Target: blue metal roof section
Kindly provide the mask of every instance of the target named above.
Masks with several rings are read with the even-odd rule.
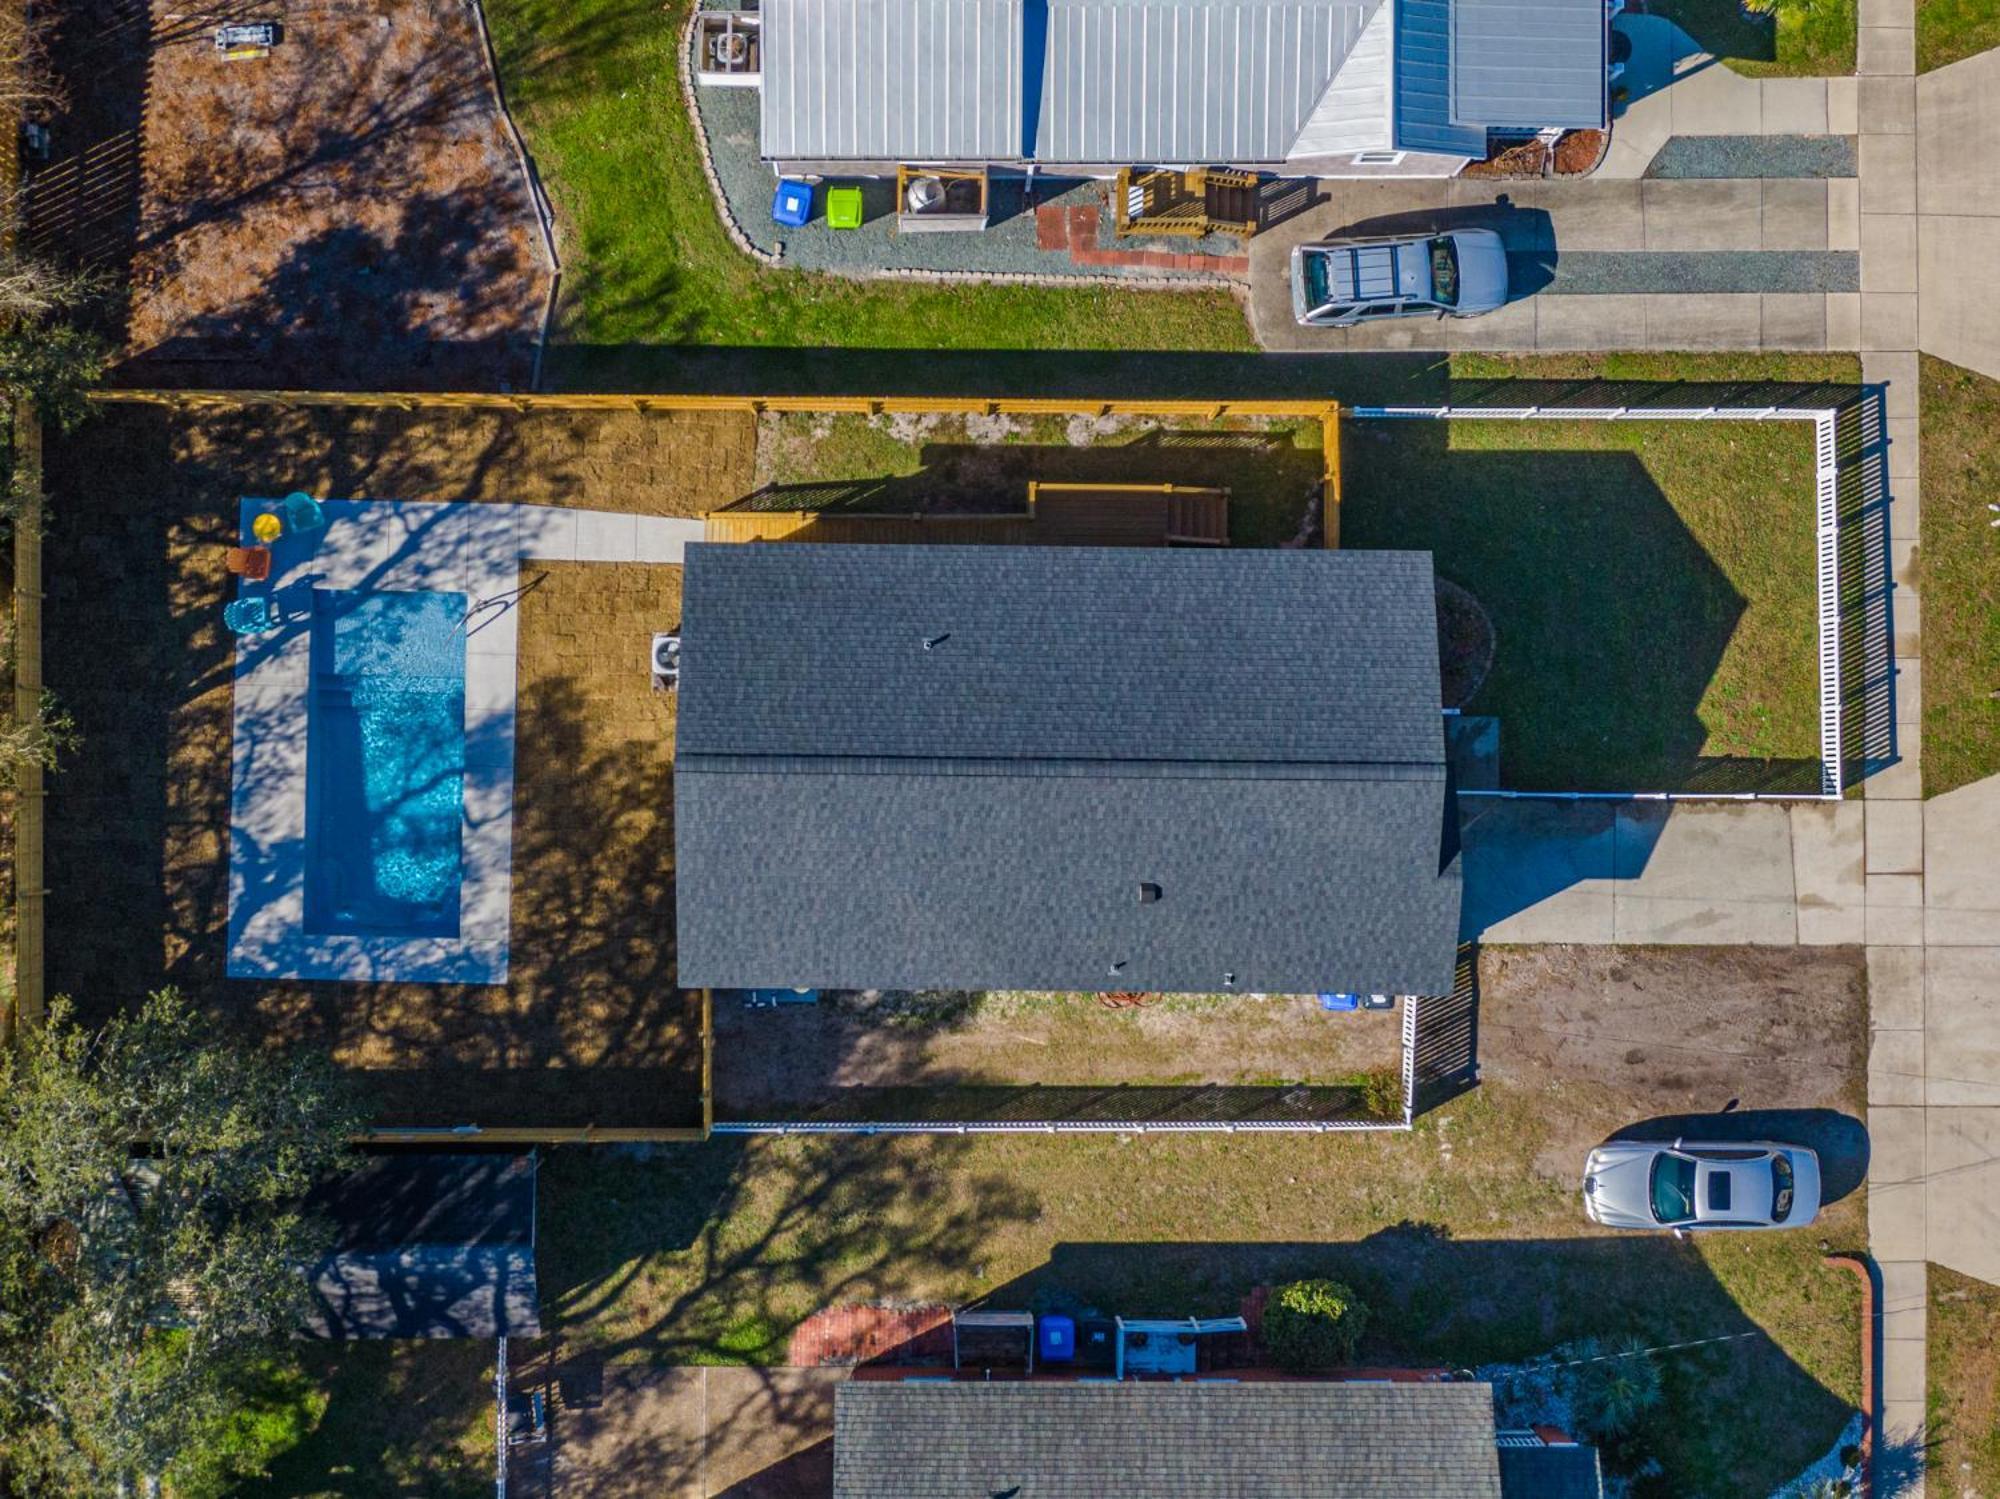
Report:
[[[1546,128],[1602,128],[1607,118],[1607,17],[1603,0],[1449,0],[1451,118],[1456,122],[1506,130],[1538,130]]]
[[[1453,0],[1395,0],[1394,142],[1397,149],[1482,158],[1486,152],[1485,126],[1456,123],[1452,111],[1451,49]]]

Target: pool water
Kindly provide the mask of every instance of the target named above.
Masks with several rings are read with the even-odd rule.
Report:
[[[306,928],[309,932],[458,936],[464,812],[465,594],[320,590],[315,593],[308,747]]]

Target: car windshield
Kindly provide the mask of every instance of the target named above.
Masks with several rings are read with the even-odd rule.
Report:
[[[1302,270],[1305,306],[1310,309],[1323,308],[1329,300],[1327,266],[1327,256],[1320,254],[1308,253],[1302,256]]]
[[[1772,1158],[1773,1183],[1774,1191],[1772,1217],[1773,1222],[1782,1222],[1787,1219],[1792,1209],[1794,1198],[1794,1173],[1789,1159],[1781,1153]]]
[[[1459,294],[1459,277],[1455,246],[1448,237],[1430,240],[1428,248],[1430,261],[1433,300],[1442,306],[1456,306]]]
[[[1693,1219],[1696,1166],[1693,1160],[1668,1152],[1663,1152],[1655,1158],[1651,1180],[1651,1197],[1654,1216],[1661,1224],[1675,1224]]]

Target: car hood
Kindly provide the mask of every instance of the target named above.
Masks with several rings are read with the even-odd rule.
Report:
[[[1494,233],[1459,233],[1453,236],[1457,254],[1460,282],[1457,309],[1463,311],[1491,310],[1505,304],[1509,283],[1507,258],[1503,242]]]
[[[1613,1145],[1594,1149],[1586,1163],[1584,1196],[1587,1215],[1594,1221],[1612,1227],[1659,1228],[1650,1210],[1650,1165],[1656,1150],[1652,1148],[1629,1149]]]

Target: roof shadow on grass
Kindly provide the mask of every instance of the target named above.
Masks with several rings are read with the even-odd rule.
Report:
[[[1355,1361],[1360,1367],[1472,1368],[1541,1357],[1571,1339],[1636,1337],[1649,1346],[1717,1339],[1658,1358],[1667,1396],[1629,1439],[1606,1446],[1607,1467],[1630,1474],[1651,1458],[1660,1462],[1671,1493],[1768,1493],[1832,1448],[1854,1409],[1770,1339],[1715,1277],[1697,1246],[1662,1235],[1608,1235],[1579,1223],[1578,1238],[1463,1239],[1439,1223],[1409,1222],[1345,1243],[1058,1243],[1044,1265],[980,1298],[979,1307],[1147,1317],[1226,1316],[1238,1313],[1254,1288],[1302,1278],[1333,1277],[1353,1286],[1372,1313]],[[1818,1266],[1813,1254],[1809,1274],[1825,1274],[1829,1302],[1851,1283]],[[1689,1420],[1690,1412],[1742,1411],[1741,1417]]]

